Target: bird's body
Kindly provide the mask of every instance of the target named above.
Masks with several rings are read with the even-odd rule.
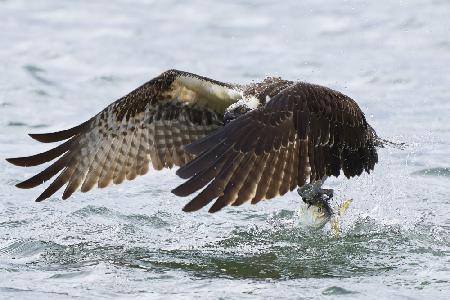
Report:
[[[62,199],[70,197],[79,187],[85,193],[95,186],[106,187],[112,182],[118,184],[126,179],[131,180],[146,173],[151,165],[156,171],[166,167],[181,166],[176,173],[187,181],[172,191],[176,196],[187,196],[204,189],[184,207],[184,211],[195,211],[216,200],[209,211],[214,212],[228,205],[240,205],[248,201],[254,204],[264,199],[270,199],[307,184],[311,184],[327,176],[338,176],[342,170],[346,177],[359,176],[363,171],[370,172],[378,161],[376,146],[380,145],[379,140],[355,101],[343,94],[325,87],[302,82],[296,82],[275,78],[266,78],[263,82],[240,85],[224,83],[190,73],[174,70],[169,70],[116,101],[89,120],[71,129],[53,133],[31,135],[34,139],[46,143],[65,141],[58,146],[46,152],[31,156],[8,159],[11,163],[21,166],[35,166],[57,159],[50,166],[35,176],[16,185],[21,188],[32,188],[56,176],[58,176],[36,200],[41,201],[51,196],[66,184]]]

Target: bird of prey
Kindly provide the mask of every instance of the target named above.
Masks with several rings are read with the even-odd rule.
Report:
[[[96,185],[101,188],[135,178],[148,172],[150,166],[157,170],[180,166],[176,173],[186,181],[171,192],[182,197],[201,191],[183,207],[183,211],[196,211],[215,200],[208,212],[216,212],[228,205],[237,206],[249,201],[254,204],[264,199],[270,199],[299,187],[303,200],[314,205],[320,197],[332,198],[332,190],[321,189],[323,181],[329,176],[338,176],[342,173],[348,178],[372,171],[378,160],[376,148],[383,145],[356,102],[342,93],[323,86],[271,77],[245,85],[225,83],[183,71],[169,70],[154,78],[113,103],[84,123],[69,129],[51,133],[29,135],[34,139],[43,143],[63,142],[46,152],[30,156],[6,159],[16,166],[35,166],[53,161],[47,168],[29,179],[17,184],[19,188],[30,189],[56,177],[36,200],[41,201],[48,198],[64,186],[63,199],[68,199],[79,187],[83,193],[90,190]]]

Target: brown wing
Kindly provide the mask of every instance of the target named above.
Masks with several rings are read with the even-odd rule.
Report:
[[[182,146],[188,144],[222,126],[222,118],[225,108],[240,96],[229,85],[185,72],[170,70],[155,78],[107,107],[87,122],[73,128],[59,132],[43,134],[30,134],[32,138],[45,143],[65,141],[58,146],[46,152],[31,156],[7,159],[10,163],[20,166],[35,166],[59,158],[42,172],[16,185],[20,188],[34,188],[60,173],[56,178],[35,201],[41,201],[49,197],[67,183],[62,199],[70,197],[81,185],[81,192],[87,192],[97,184],[101,188],[108,186],[111,182],[118,184],[126,179],[131,180],[137,176],[147,173],[150,164],[157,170],[175,165],[181,166],[192,159],[193,155],[185,152]]]
[[[298,186],[320,179],[326,175],[339,176],[341,169],[347,177],[359,175],[365,170],[369,173],[377,161],[377,154],[374,142],[376,135],[365,119],[364,115],[356,103],[348,97],[340,93],[324,87],[303,83],[296,83],[285,89],[267,103],[265,107],[247,113],[208,136],[185,147],[188,152],[198,157],[179,169],[177,173],[181,178],[190,179],[172,191],[179,196],[187,196],[205,187],[197,196],[184,207],[184,211],[196,211],[216,199],[208,212],[215,212],[228,205],[239,205],[251,200],[252,205],[264,199],[270,199],[278,195],[282,195]]]

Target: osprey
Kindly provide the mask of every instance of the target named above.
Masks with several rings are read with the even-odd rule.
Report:
[[[62,199],[68,199],[79,187],[83,193],[90,190],[96,185],[101,188],[135,178],[148,172],[150,164],[156,170],[180,166],[176,174],[187,181],[171,191],[176,195],[184,197],[201,190],[182,210],[187,211],[196,211],[214,201],[208,212],[216,212],[228,205],[238,206],[250,200],[253,205],[264,199],[270,199],[299,187],[299,193],[307,204],[319,197],[332,198],[332,190],[321,189],[322,182],[329,176],[339,176],[341,169],[347,178],[370,172],[378,161],[377,148],[383,144],[367,121],[357,103],[346,95],[323,86],[302,82],[297,82],[270,77],[261,82],[242,85],[224,83],[183,71],[169,70],[114,102],[86,122],[69,129],[52,133],[30,134],[33,139],[45,143],[63,142],[48,151],[27,157],[9,158],[8,162],[18,166],[34,166],[55,160],[51,165],[36,175],[18,184],[17,187],[27,189],[35,187],[57,176],[36,200],[41,201],[48,198],[65,185]]]

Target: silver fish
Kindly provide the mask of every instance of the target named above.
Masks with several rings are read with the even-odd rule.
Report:
[[[335,213],[331,207],[326,197],[322,195],[319,196],[307,201],[302,201],[302,205],[300,207],[299,214],[301,223],[309,227],[317,229],[324,228],[325,224],[329,222]]]
[[[345,200],[334,209],[330,206],[330,201],[332,198],[332,190],[321,189],[321,193],[314,192],[309,186],[307,189],[299,189],[298,192],[302,197],[302,204],[299,210],[299,220],[304,226],[313,229],[322,229],[329,221],[331,224],[331,229],[335,236],[339,236],[341,232],[340,225],[340,219],[347,210],[353,199]]]

